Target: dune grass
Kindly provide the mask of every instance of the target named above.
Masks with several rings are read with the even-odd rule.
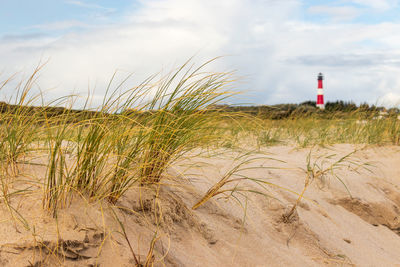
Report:
[[[232,143],[239,144],[238,140],[243,140],[244,138],[256,140],[256,144],[259,148],[274,145],[295,145],[302,148],[311,147],[318,145],[327,146],[335,144],[360,144],[383,145],[399,145],[400,139],[400,120],[396,117],[391,116],[385,117],[374,117],[364,118],[362,113],[353,112],[346,118],[336,118],[326,119],[315,116],[286,118],[278,120],[264,119],[257,117],[252,117],[248,115],[236,116],[235,123],[227,123],[221,124],[221,131],[231,136]],[[232,147],[232,144],[228,144],[227,147]]]
[[[29,152],[32,144],[37,138],[38,134],[34,126],[38,119],[37,113],[41,111],[37,109],[33,110],[24,107],[31,105],[40,98],[40,94],[32,95],[31,92],[36,81],[36,77],[42,66],[39,66],[24,83],[23,80],[17,84],[14,90],[14,94],[8,101],[14,105],[8,105],[5,110],[2,111],[0,115],[1,122],[0,127],[0,159],[2,170],[8,174],[15,175],[18,173],[18,164]],[[12,81],[13,77],[10,77],[3,82],[0,87],[0,92]]]
[[[188,62],[170,74],[162,77],[153,76],[141,84],[121,93],[120,89],[125,81],[114,86],[114,77],[110,82],[101,105],[88,117],[73,111],[73,96],[67,96],[57,103],[64,103],[64,108],[55,115],[50,113],[51,107],[47,105],[37,106],[33,108],[27,107],[37,103],[37,99],[41,92],[31,97],[35,78],[42,66],[37,68],[24,86],[18,88],[15,104],[1,113],[2,119],[0,137],[3,195],[7,195],[8,183],[4,177],[10,170],[15,176],[18,172],[18,166],[23,158],[28,156],[35,140],[35,152],[40,151],[48,156],[45,164],[47,168],[44,189],[43,206],[54,214],[58,208],[66,206],[73,195],[77,193],[90,199],[107,199],[114,204],[131,186],[142,186],[160,183],[164,172],[170,165],[186,153],[196,148],[209,145],[222,136],[215,134],[221,114],[211,108],[233,94],[228,89],[233,79],[232,73],[212,73],[203,71],[211,61],[197,67]],[[85,104],[90,101],[89,96]],[[7,86],[7,81],[2,85]]]

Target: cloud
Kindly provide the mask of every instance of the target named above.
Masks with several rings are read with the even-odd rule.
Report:
[[[369,7],[382,11],[388,10],[389,9],[398,7],[399,3],[399,0],[348,0],[348,2],[350,2],[361,5]]]
[[[29,27],[26,28],[30,29],[34,29],[44,31],[49,31],[64,30],[74,28],[87,28],[91,27],[90,24],[86,23],[76,20],[66,20],[64,21],[58,21],[50,23],[33,25]]]
[[[322,5],[318,5],[316,6],[312,6],[308,8],[308,12],[311,14],[316,15],[329,16],[332,20],[337,21],[342,21],[351,20],[357,17],[361,14],[361,10],[358,8],[350,6],[332,6]]]
[[[400,54],[389,54],[381,52],[383,53],[359,54],[341,54],[313,55],[313,54],[302,56],[295,58],[289,60],[289,63],[304,65],[326,67],[346,68],[350,67],[365,68],[371,67],[390,66],[400,67]]]
[[[300,0],[277,1],[273,0],[202,0],[143,0],[139,8],[129,10],[120,18],[122,22],[85,28],[84,32],[73,30],[57,36],[38,35],[24,41],[8,38],[9,42],[0,42],[0,69],[8,69],[12,72],[23,68],[27,70],[35,66],[40,59],[50,59],[39,80],[43,89],[54,88],[45,97],[65,95],[74,91],[85,93],[88,87],[96,89],[96,99],[100,99],[114,71],[119,70],[121,77],[133,71],[135,77],[126,86],[134,86],[150,75],[159,71],[166,72],[186,61],[189,57],[196,55],[194,61],[198,63],[217,56],[226,55],[210,67],[215,71],[237,69],[242,80],[236,84],[237,90],[247,90],[249,97],[234,101],[261,104],[299,102],[316,98],[316,74],[323,71],[327,79],[326,97],[327,101],[336,99],[374,102],[390,92],[400,94],[399,62],[400,58],[400,24],[386,23],[365,25],[358,23],[336,23],[332,21],[323,24],[303,21],[304,8]],[[76,25],[81,23],[60,21],[58,27]],[[42,25],[40,29],[45,33],[57,27]]]
[[[7,34],[0,37],[0,40],[2,43],[9,42],[25,41],[35,39],[41,38],[46,36],[47,35],[41,32],[37,32],[35,33],[17,34]]]
[[[82,1],[74,0],[66,0],[65,3],[78,6],[90,9],[98,9],[108,11],[113,11],[116,10],[112,8],[108,8],[97,4],[93,4]]]

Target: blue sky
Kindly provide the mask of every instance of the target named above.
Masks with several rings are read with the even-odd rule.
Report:
[[[342,22],[346,21],[350,23],[374,24],[386,22],[400,22],[399,9],[398,1],[388,1],[382,0],[362,1],[364,0],[357,1],[319,0],[310,0],[306,1],[303,1],[305,18],[310,21],[318,23],[329,22],[338,18],[337,22]]]
[[[235,101],[257,104],[270,104],[313,100],[316,96],[316,74],[322,71],[325,75],[325,98],[330,102],[338,99],[392,105],[400,105],[400,0],[171,0],[98,0],[37,0],[0,0],[0,79],[18,71],[20,78],[29,73],[40,60],[48,62],[42,72],[38,83],[42,90],[49,90],[47,97],[56,97],[74,92],[84,94],[88,87],[94,90],[94,101],[101,99],[108,81],[116,69],[120,74],[135,73],[130,87],[154,73],[170,70],[194,55],[197,63],[221,55],[226,56],[212,66],[214,71],[236,70],[241,80],[234,86],[238,90],[245,91],[245,96]],[[12,88],[0,90],[0,100],[12,95]]]
[[[128,0],[119,0],[107,1],[103,0],[91,1],[87,0],[83,1],[73,0],[39,0],[35,1],[27,0],[20,0],[14,1],[2,0],[0,12],[0,35],[26,34],[40,32],[43,26],[55,24],[56,25],[61,22],[70,22],[70,25],[66,23],[64,29],[58,28],[58,33],[62,33],[62,30],[66,30],[70,29],[68,26],[72,26],[73,22],[90,25],[103,25],[107,23],[118,23],[127,10],[139,5],[137,2]],[[48,34],[55,30],[46,29]]]

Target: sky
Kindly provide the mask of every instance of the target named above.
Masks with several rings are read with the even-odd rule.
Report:
[[[154,73],[166,73],[191,58],[194,63],[200,64],[209,59],[219,56],[223,56],[210,66],[212,71],[228,71],[235,70],[238,81],[233,84],[234,89],[244,93],[230,102],[234,103],[264,105],[262,104],[296,103],[316,99],[317,76],[320,71],[324,74],[325,101],[341,100],[390,106],[400,106],[400,0],[141,0],[0,0],[0,82],[16,72],[16,79],[24,79],[40,62],[47,62],[41,72],[37,82],[46,98],[55,98],[73,93],[85,95],[89,88],[93,93],[94,102],[100,102],[113,73],[117,71],[117,77],[121,78],[133,73],[129,83],[130,88]],[[13,87],[0,89],[0,101],[7,99],[13,94]]]

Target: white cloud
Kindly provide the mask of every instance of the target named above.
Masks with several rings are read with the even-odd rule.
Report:
[[[87,23],[84,23],[80,21],[74,20],[67,20],[63,21],[58,21],[51,23],[33,25],[27,28],[30,29],[34,29],[44,31],[49,31],[64,30],[73,28],[77,27],[82,28],[88,28],[91,26]]]
[[[302,21],[302,2],[294,0],[283,1],[269,0],[202,0],[148,0],[143,2],[140,9],[127,12],[122,24],[89,28],[85,30],[56,37],[42,36],[25,40],[14,40],[9,38],[7,42],[0,42],[0,69],[17,70],[32,67],[42,58],[51,58],[39,79],[43,89],[56,87],[49,95],[65,95],[75,90],[86,93],[89,81],[92,88],[96,84],[97,99],[101,98],[107,83],[114,71],[118,69],[125,73],[134,72],[135,84],[161,69],[167,71],[197,54],[194,61],[200,63],[215,56],[229,55],[214,65],[214,70],[238,69],[238,75],[245,78],[237,87],[249,90],[253,97],[242,102],[270,103],[299,102],[315,98],[316,74],[323,71],[326,76],[326,100],[337,99],[375,102],[387,93],[400,94],[399,60],[400,56],[400,24],[386,23],[374,25],[328,23],[324,25]],[[376,41],[373,45],[368,44],[369,40]]]
[[[83,1],[73,0],[66,0],[65,3],[82,7],[92,9],[99,9],[107,11],[113,11],[114,9],[101,6],[102,5],[88,3]]]
[[[357,17],[361,14],[361,10],[359,8],[348,6],[332,6],[318,5],[316,6],[311,6],[308,10],[309,13],[316,15],[327,15],[329,16],[335,21],[351,20]]]
[[[349,0],[347,1],[366,6],[379,10],[386,10],[397,7],[399,4],[399,0]]]
[[[385,93],[378,101],[378,105],[382,105],[390,107],[400,107],[400,93],[396,93],[390,92],[389,93]]]

